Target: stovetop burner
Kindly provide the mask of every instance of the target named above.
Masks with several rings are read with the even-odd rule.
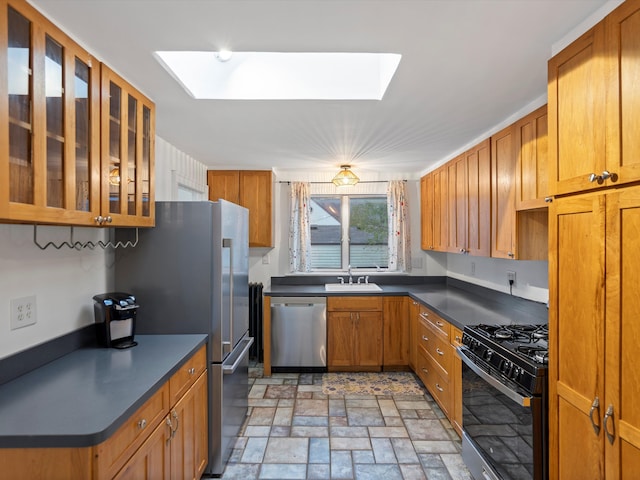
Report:
[[[505,378],[533,391],[538,388],[535,378],[546,375],[548,360],[548,325],[490,325],[482,324],[471,326],[465,326],[463,337],[463,343],[469,350],[475,354],[478,361],[483,362],[488,365]]]

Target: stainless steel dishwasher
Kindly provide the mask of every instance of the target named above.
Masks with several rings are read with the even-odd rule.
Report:
[[[273,371],[326,371],[326,297],[271,297],[271,363]]]

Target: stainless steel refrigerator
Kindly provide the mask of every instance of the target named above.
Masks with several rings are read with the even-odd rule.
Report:
[[[115,276],[115,289],[135,295],[139,305],[136,327],[136,334],[157,334],[205,333],[209,335],[207,352],[209,360],[209,462],[205,473],[209,475],[221,475],[235,440],[246,416],[248,405],[248,357],[253,338],[249,337],[248,298],[248,209],[220,199],[216,202],[156,202],[156,227],[147,229],[140,229],[138,245],[133,248],[116,249]],[[131,239],[131,231],[116,229],[117,240]]]

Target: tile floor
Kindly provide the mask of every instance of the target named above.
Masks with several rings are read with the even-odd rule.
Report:
[[[322,374],[274,374],[270,377],[262,377],[260,368],[252,368],[249,415],[224,473],[221,479],[321,479],[390,480],[437,479],[468,480],[472,479],[461,458],[461,441],[437,405],[428,393],[418,396],[352,396],[326,395],[322,393]]]

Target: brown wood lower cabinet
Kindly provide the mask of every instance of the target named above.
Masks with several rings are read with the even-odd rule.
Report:
[[[383,363],[383,326],[382,297],[328,297],[327,302],[327,335],[328,371],[353,370],[380,371]]]
[[[461,341],[461,331],[424,306],[419,304],[412,312],[416,318],[417,328],[411,339],[416,351],[416,362],[414,370],[459,434],[461,434],[462,414],[461,379],[461,362],[455,350],[455,345]]]
[[[383,366],[385,370],[400,369],[406,369],[409,363],[409,317],[408,313],[409,307],[408,303],[409,301],[408,297],[402,296],[395,297],[383,297]]]
[[[33,480],[97,480],[110,479],[127,480],[200,479],[208,461],[208,448],[207,379],[205,346],[203,346],[107,440],[96,446],[80,448],[38,448],[0,449],[0,478]],[[170,401],[170,392],[183,392],[174,402]],[[1,477],[6,473],[10,473],[9,477]]]

